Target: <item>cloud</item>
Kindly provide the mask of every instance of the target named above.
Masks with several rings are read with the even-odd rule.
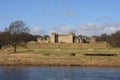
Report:
[[[94,24],[90,23],[86,24],[82,24],[78,25],[77,29],[78,27],[77,32],[79,34],[90,36],[96,35],[100,35],[104,33],[110,34],[116,32],[118,30],[120,30],[120,23],[118,22],[108,22],[110,23],[98,24]]]
[[[44,30],[43,30],[39,27],[34,27],[31,29],[31,33],[34,35],[39,35],[43,36],[44,35],[48,35],[49,34],[48,31]]]
[[[87,24],[80,24],[78,25],[76,31],[77,29],[77,34],[80,35],[91,36],[96,34],[97,35],[101,34],[100,33],[101,28],[102,28],[100,24],[94,24],[90,23],[92,24],[89,23]]]
[[[55,32],[65,34],[72,32],[75,32],[75,30],[71,28],[71,27],[66,25],[62,25],[62,26],[57,27],[51,30],[50,32]]]
[[[107,33],[110,34],[116,32],[114,31],[118,31],[113,27],[106,27],[103,31],[103,33]]]
[[[36,35],[40,34],[40,30],[41,32],[40,27],[33,27],[33,29],[31,29],[31,33],[35,35]]]
[[[118,30],[120,30],[120,22],[109,22],[107,23],[106,23],[103,25],[104,27],[103,33],[107,33],[110,34],[116,32]]]

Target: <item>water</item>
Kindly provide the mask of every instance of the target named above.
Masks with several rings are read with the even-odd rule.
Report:
[[[91,68],[75,67],[0,67],[0,80],[120,80],[120,68],[93,68],[89,67]]]

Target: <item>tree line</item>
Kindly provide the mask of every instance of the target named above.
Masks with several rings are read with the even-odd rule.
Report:
[[[106,33],[101,34],[101,36],[96,36],[97,41],[105,41],[109,43],[111,47],[120,47],[120,31],[117,31],[109,35]]]

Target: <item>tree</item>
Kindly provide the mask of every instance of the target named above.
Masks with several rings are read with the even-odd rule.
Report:
[[[9,41],[9,33],[7,32],[0,32],[0,47],[1,47],[8,44],[9,43],[8,39]]]
[[[43,39],[47,40],[47,39],[51,37],[48,35],[44,35],[43,37],[42,35]]]
[[[110,41],[109,41],[112,47],[120,47],[120,31],[117,31],[110,36]]]
[[[16,49],[17,45],[20,41],[20,39],[19,35],[22,33],[28,33],[29,30],[30,32],[30,30],[23,21],[19,20],[18,21],[12,22],[7,30],[9,32],[10,36],[8,37],[10,37],[10,41],[14,48],[14,52],[16,53]]]
[[[104,34],[101,34],[101,41],[107,41],[107,39],[108,35],[106,33],[102,33]]]

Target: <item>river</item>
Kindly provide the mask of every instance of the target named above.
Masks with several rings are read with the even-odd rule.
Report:
[[[98,67],[100,68],[90,67],[0,67],[0,80],[120,80],[120,68],[104,68]]]

